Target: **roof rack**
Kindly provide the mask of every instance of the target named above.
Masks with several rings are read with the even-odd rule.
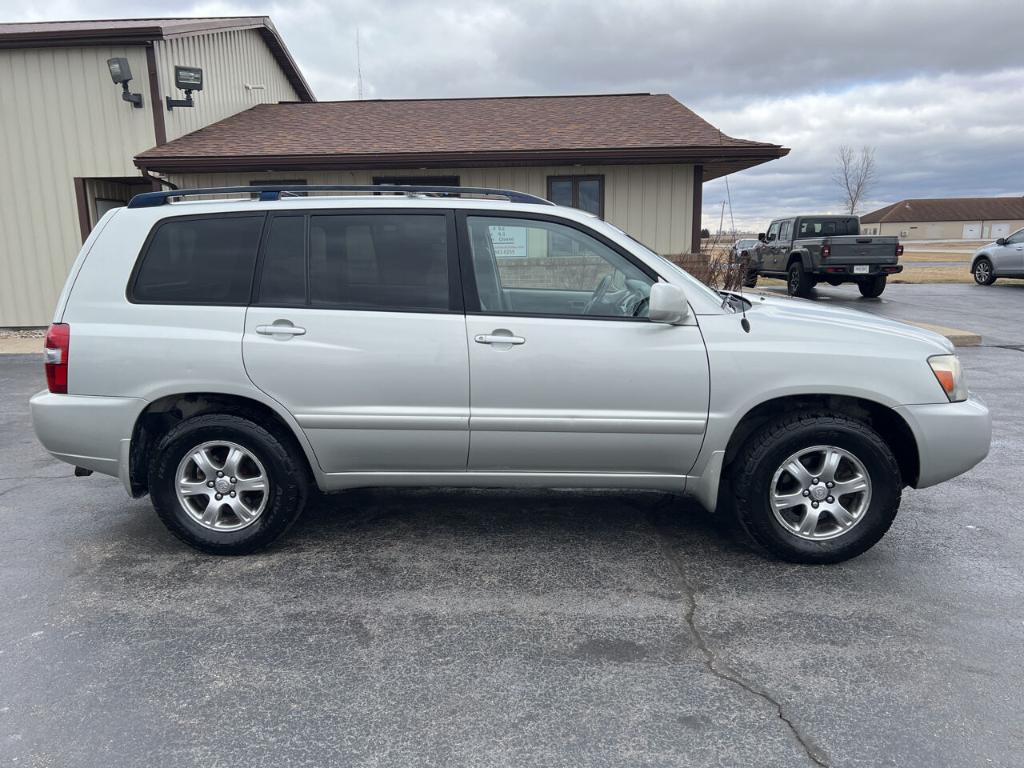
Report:
[[[143,193],[133,196],[127,208],[140,208],[161,206],[175,199],[187,197],[247,193],[258,193],[261,201],[279,200],[282,196],[293,195],[314,191],[367,192],[383,194],[399,194],[407,196],[481,196],[501,198],[509,202],[554,205],[554,203],[535,195],[509,190],[482,187],[397,185],[262,185],[171,190]]]

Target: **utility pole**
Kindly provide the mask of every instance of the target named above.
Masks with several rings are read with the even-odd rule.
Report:
[[[357,65],[357,95],[359,100],[363,100],[363,86],[361,68],[360,34],[359,28],[357,26],[356,33]]]

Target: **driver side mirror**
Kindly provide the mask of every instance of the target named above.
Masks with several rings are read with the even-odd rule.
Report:
[[[668,324],[681,324],[689,316],[689,306],[683,289],[678,286],[668,283],[660,282],[652,285],[649,300],[648,317],[650,321]]]
[[[758,241],[763,242],[765,242],[766,238],[766,234],[763,232],[759,233],[758,233],[757,237]]]
[[[997,245],[1002,246],[1006,245],[1006,238],[999,238],[995,241]]]

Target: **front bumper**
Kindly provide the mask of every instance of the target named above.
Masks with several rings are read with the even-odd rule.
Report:
[[[132,435],[137,418],[146,405],[146,401],[138,398],[125,398],[53,394],[43,390],[31,398],[30,407],[34,430],[42,446],[55,457],[70,464],[121,478],[128,488],[128,454]]]
[[[982,400],[972,394],[965,402],[900,406],[896,409],[907,422],[914,434],[919,451],[920,471],[915,487],[922,488],[934,485],[962,474],[983,460],[989,452],[991,440],[991,414]]]

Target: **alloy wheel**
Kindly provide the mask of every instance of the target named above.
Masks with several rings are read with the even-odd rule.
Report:
[[[769,493],[769,502],[776,520],[790,533],[804,540],[819,541],[837,538],[847,533],[864,518],[871,501],[871,480],[862,462],[850,451],[834,446],[817,445],[794,453],[783,462],[774,474]]]
[[[261,462],[251,451],[235,443],[227,441],[210,441],[196,446],[186,453],[178,467],[175,478],[177,497],[183,509],[193,521],[205,528],[221,532],[240,530],[254,523],[266,509],[270,490],[269,479]]]

